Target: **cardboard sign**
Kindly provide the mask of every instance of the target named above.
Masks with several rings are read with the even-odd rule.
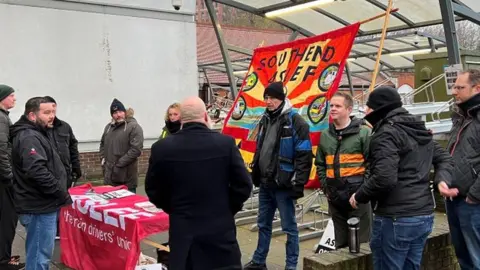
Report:
[[[335,236],[333,220],[329,219],[325,230],[319,242],[316,246],[315,251],[315,253],[325,253],[330,251],[335,250]]]

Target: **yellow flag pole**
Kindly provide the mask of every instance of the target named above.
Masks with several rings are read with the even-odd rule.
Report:
[[[377,53],[376,62],[373,74],[372,75],[372,80],[369,88],[369,92],[373,91],[374,88],[376,83],[377,73],[378,75],[380,61],[383,49],[385,37],[386,37],[386,31],[388,26],[391,10],[392,12],[393,0],[389,0],[389,3],[386,11],[386,15],[382,31],[382,33],[379,48]]]

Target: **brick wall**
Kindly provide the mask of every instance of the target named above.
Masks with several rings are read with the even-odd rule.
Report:
[[[87,152],[85,153],[80,153],[80,161],[84,176],[86,175],[88,181],[93,179],[91,178],[98,178],[102,177],[102,172],[100,156],[98,152]],[[141,175],[145,174],[148,167],[148,161],[150,154],[150,149],[144,149],[139,159],[139,174]]]
[[[424,250],[421,270],[460,270],[451,241],[448,229],[448,225],[443,222],[440,224],[436,224],[434,230],[428,239]],[[329,270],[352,269],[373,270],[372,257],[370,249],[368,244],[362,244],[360,254],[350,254],[348,249],[342,249],[328,253],[317,254],[304,258],[304,270]]]

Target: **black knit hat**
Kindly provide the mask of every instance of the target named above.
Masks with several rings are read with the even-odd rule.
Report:
[[[121,111],[126,112],[126,110],[122,102],[121,102],[115,98],[112,102],[111,106],[110,107],[110,112],[112,116],[116,111]]]
[[[11,94],[14,93],[14,89],[11,87],[7,85],[0,84],[0,101],[4,100],[7,97]]]
[[[267,95],[270,97],[278,99],[282,101],[285,100],[286,96],[286,94],[284,90],[284,87],[282,82],[274,82],[267,86],[267,87],[264,92],[264,99]]]
[[[383,86],[373,90],[370,94],[367,102],[366,105],[370,108],[374,110],[378,110],[378,109],[387,105],[396,104],[400,104],[399,107],[401,107],[402,103],[401,98],[397,90],[392,87],[388,86]]]

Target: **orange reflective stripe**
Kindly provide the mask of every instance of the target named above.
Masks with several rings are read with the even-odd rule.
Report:
[[[332,169],[327,169],[326,172],[326,177],[329,178],[335,178],[334,174],[334,170]]]
[[[363,154],[340,154],[340,156],[339,160],[340,164],[351,163],[363,163],[364,161],[364,159]],[[334,163],[334,155],[328,155],[325,157],[325,161],[327,165],[333,165]]]
[[[356,167],[354,168],[340,168],[340,177],[346,177],[350,176],[361,175],[365,173],[365,168],[363,167]],[[329,178],[335,178],[334,169],[327,169],[326,172],[326,177]]]

